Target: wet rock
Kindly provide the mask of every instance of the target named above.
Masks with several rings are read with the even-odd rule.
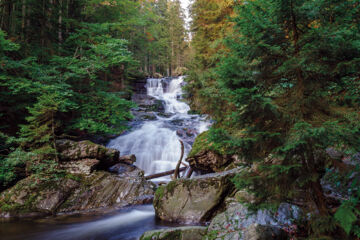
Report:
[[[76,188],[80,185],[77,181],[67,178],[58,179],[54,178],[50,179],[41,176],[33,175],[20,181],[13,187],[3,192],[0,196],[0,217],[27,216],[31,216],[49,214],[55,213],[57,209],[73,191]]]
[[[186,133],[182,130],[180,129],[179,128],[176,132],[178,136],[183,137],[185,134]]]
[[[165,112],[165,105],[164,101],[160,100],[145,94],[134,94],[132,98],[133,101],[138,104],[138,109],[134,109],[139,111],[154,112]]]
[[[133,153],[132,155],[121,156],[119,157],[119,161],[122,163],[130,164],[134,164],[136,161],[136,157]]]
[[[55,177],[51,178],[47,176],[33,175],[20,181],[13,187],[7,190],[0,195],[0,217],[18,217],[43,214],[55,214],[61,212],[72,212],[94,210],[105,208],[117,208],[129,205],[151,203],[154,192],[154,185],[150,182],[146,181],[142,174],[134,174],[134,176],[121,176],[102,171],[94,172],[90,175],[67,175],[63,177]]]
[[[301,210],[296,206],[285,203],[281,204],[277,212],[274,214],[267,210],[261,210],[251,214],[245,206],[236,201],[232,201],[228,205],[225,211],[215,216],[210,223],[208,230],[208,235],[212,233],[216,233],[216,240],[238,240],[242,239],[247,240],[280,239],[287,239],[284,230],[287,230],[291,228],[295,219],[301,218]]]
[[[171,120],[170,123],[177,126],[183,126],[185,120],[183,119],[173,119],[175,120]]]
[[[192,178],[193,179],[180,179],[169,182],[166,186],[162,186],[157,189],[154,200],[154,206],[156,214],[159,218],[166,221],[184,223],[196,223],[208,221],[221,204],[227,195],[231,193],[234,187],[230,179],[237,173],[241,171],[241,169],[236,169],[221,173],[204,175]]]
[[[187,158],[186,160],[190,165],[193,169],[206,173],[213,172],[220,172],[224,170],[232,161],[233,160],[231,157],[218,154],[210,150],[203,150],[199,152],[192,156]]]
[[[193,136],[197,133],[196,130],[192,129],[186,129],[186,134],[188,137],[192,137]]]
[[[151,183],[146,181],[143,177],[136,178],[132,177],[122,177],[104,172],[97,172],[85,179],[82,185],[75,189],[75,190],[60,207],[58,211],[61,212],[70,212],[102,208],[117,207],[121,207],[138,203],[145,196],[151,195],[154,193],[153,189],[154,187]]]
[[[183,227],[164,229],[145,232],[140,238],[140,240],[202,240],[204,235],[206,234],[206,227],[193,226],[189,226],[187,227]]]
[[[141,120],[145,120],[145,121],[147,120],[152,121],[157,119],[157,117],[155,113],[153,112],[145,112],[137,114],[137,118]]]
[[[62,169],[66,170],[66,172],[73,174],[81,174],[90,175],[96,168],[99,165],[100,161],[96,159],[82,159],[84,160],[76,161],[72,161],[61,163],[60,166]]]
[[[136,167],[137,166],[122,163],[118,163],[110,168],[109,171],[117,174],[121,177],[144,177],[144,171]]]
[[[163,112],[165,113],[158,113],[158,114],[160,117],[169,118],[173,116],[175,114],[173,113],[167,113]]]
[[[95,144],[89,141],[83,141],[77,142],[69,140],[63,139],[65,140],[60,140],[56,141],[57,149],[60,153],[60,161],[64,162],[69,161],[76,161],[86,159],[96,159],[100,161],[98,165],[98,169],[106,169],[113,165],[117,163],[119,158],[119,151],[114,149],[110,149],[105,147],[101,145]]]

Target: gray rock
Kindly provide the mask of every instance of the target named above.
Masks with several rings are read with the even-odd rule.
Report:
[[[159,187],[155,194],[154,205],[156,214],[160,219],[172,222],[189,223],[196,223],[208,221],[224,200],[227,195],[231,193],[234,187],[230,179],[241,169],[235,169],[230,171],[214,174],[203,175],[189,179],[180,179],[172,181],[165,186]]]
[[[244,232],[243,235],[243,239],[246,240],[285,240],[289,239],[285,231],[277,227],[266,225],[253,224],[247,228]]]
[[[258,239],[284,239],[282,238],[245,238],[245,236],[260,236],[258,235],[251,234],[265,227],[267,228],[266,232],[269,232],[277,237],[282,237],[283,233],[281,229],[285,229],[290,228],[293,223],[294,219],[299,219],[301,216],[301,210],[296,206],[285,203],[281,204],[277,212],[274,214],[267,210],[260,210],[255,213],[251,214],[245,206],[235,201],[227,205],[226,211],[215,216],[212,220],[209,226],[208,233],[216,233],[217,239],[232,240],[249,239],[253,240]],[[254,229],[254,223],[262,227],[255,227],[256,231]],[[274,233],[280,233],[278,235]],[[248,230],[245,229],[251,228]]]
[[[210,150],[203,150],[198,153],[195,154],[195,155],[188,158],[186,160],[190,165],[193,169],[203,172],[218,172],[223,171],[225,167],[229,165],[232,161],[232,158],[227,156],[223,156],[214,152]]]
[[[60,140],[56,141],[57,149],[60,153],[59,155],[62,162],[72,161],[76,161],[84,159],[96,159],[100,161],[98,168],[105,170],[111,166],[119,162],[119,151],[114,149],[110,149],[105,147],[101,145],[95,144],[89,141],[83,141],[77,142],[69,140],[63,139],[65,140]]]
[[[144,171],[136,167],[137,166],[122,163],[118,163],[110,168],[109,171],[115,173],[117,173],[118,176],[123,177],[133,177],[137,178],[137,177],[141,178],[144,177]]]
[[[90,175],[96,168],[99,165],[100,161],[96,159],[81,159],[83,160],[75,161],[71,161],[60,163],[60,167],[69,173],[74,174],[81,174]]]
[[[91,210],[95,210],[103,208],[118,208],[130,205],[151,203],[154,192],[154,185],[150,182],[146,181],[142,174],[131,176],[123,177],[106,172],[98,171],[88,175],[67,176],[63,177],[49,179],[48,177],[33,175],[20,181],[13,187],[0,194],[0,217],[18,217],[42,214],[55,214],[61,212],[74,212]]]
[[[190,226],[188,227],[183,227],[164,229],[145,232],[140,238],[140,240],[202,240],[204,235],[206,234],[206,227]]]
[[[134,164],[136,161],[136,156],[132,154],[132,155],[121,156],[119,157],[119,161],[122,163],[130,164]]]
[[[79,211],[102,208],[110,208],[108,207],[116,208],[134,204],[143,203],[144,201],[143,197],[146,196],[148,199],[148,204],[152,199],[148,197],[154,194],[154,186],[143,178],[123,177],[104,172],[96,172],[85,179],[85,184],[83,184],[76,189],[59,208],[58,212],[68,212]]]

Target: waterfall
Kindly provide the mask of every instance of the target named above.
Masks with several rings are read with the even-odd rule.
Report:
[[[169,118],[165,118],[157,115],[157,119],[152,121],[146,121],[138,128],[127,134],[118,137],[110,141],[107,147],[118,149],[122,155],[135,154],[137,158],[135,165],[146,172],[146,174],[152,174],[174,169],[181,155],[181,145],[179,141],[180,138],[177,133],[177,129],[195,129],[194,137],[208,128],[209,124],[204,118],[197,115],[188,115],[190,108],[182,99],[182,87],[184,83],[184,77],[179,77],[170,79],[148,79],[146,85],[147,91],[147,95],[155,98],[164,102],[165,106],[165,113],[174,114]],[[185,150],[184,160],[190,150],[191,145],[184,140]],[[163,178],[158,180],[164,180],[169,178]]]

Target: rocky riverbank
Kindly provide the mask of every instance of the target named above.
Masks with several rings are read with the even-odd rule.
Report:
[[[117,208],[131,205],[149,203],[152,201],[155,186],[150,182],[145,180],[143,171],[134,166],[129,163],[129,158],[119,158],[119,151],[101,146],[88,141],[75,142],[68,140],[61,140],[56,143],[60,153],[59,174],[49,176],[38,174],[32,174],[28,176],[9,189],[1,193],[0,198],[0,217],[26,217],[47,215],[61,213],[72,213],[82,211],[92,211],[107,208]],[[110,168],[112,172],[106,171]]]

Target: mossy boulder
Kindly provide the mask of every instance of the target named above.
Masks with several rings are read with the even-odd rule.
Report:
[[[65,139],[56,141],[57,149],[59,153],[60,160],[61,162],[78,161],[85,159],[95,159],[99,160],[99,165],[98,163],[97,169],[101,169],[105,170],[115,164],[119,162],[119,156],[120,152],[118,150],[114,149],[107,148],[101,145],[96,144],[89,141],[82,141],[78,142]]]
[[[48,176],[33,175],[22,180],[11,188],[0,194],[0,217],[24,217],[29,216],[54,214],[62,212],[68,213],[82,211],[95,210],[105,208],[118,208],[130,205],[149,203],[153,200],[154,186],[151,182],[146,181],[143,175],[125,176],[120,176],[102,171],[97,171],[89,175],[80,174],[82,175]]]
[[[76,188],[81,184],[77,181],[68,177],[55,177],[36,175],[34,174],[20,181],[13,187],[3,192],[0,196],[0,217],[8,217],[17,216],[21,217],[52,214],[56,212],[59,207],[74,190]]]
[[[194,143],[191,151],[188,156],[186,160],[194,170],[201,171],[199,172],[206,173],[219,172],[224,171],[234,160],[234,156],[228,155],[223,151],[216,151],[211,147],[212,143],[208,141],[208,131],[206,131],[197,136]]]
[[[140,238],[140,240],[202,240],[204,235],[206,234],[207,227],[193,226],[189,226],[187,227],[183,227],[164,229],[145,232]]]
[[[233,192],[234,186],[231,181],[231,178],[237,173],[241,171],[241,169],[235,169],[221,173],[203,175],[189,179],[180,179],[171,181],[166,185],[158,188],[155,194],[154,203],[154,207],[156,212],[156,216],[165,221],[183,223],[197,223],[209,221],[213,215],[221,206],[226,196],[227,196]]]

